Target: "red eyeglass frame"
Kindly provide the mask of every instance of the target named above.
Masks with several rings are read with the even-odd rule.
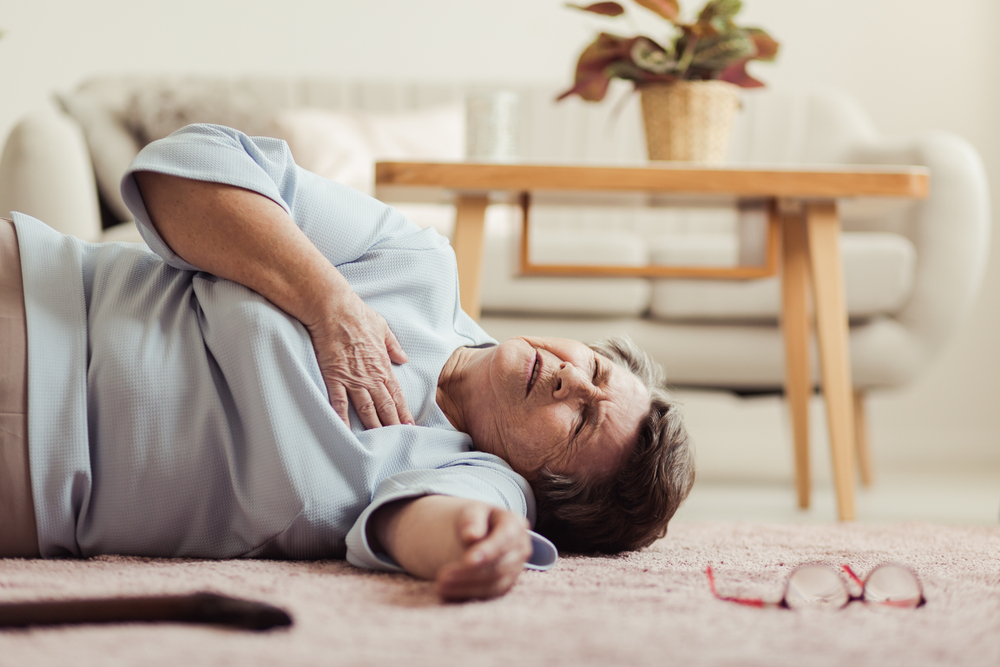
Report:
[[[758,598],[744,598],[723,596],[718,593],[711,564],[706,567],[706,574],[708,578],[711,591],[714,597],[720,600],[758,608],[781,608],[790,609],[785,598],[786,593],[779,602],[771,602]],[[867,602],[864,598],[865,582],[846,564],[840,567],[862,590],[862,594],[857,596],[852,595],[847,589],[848,598],[840,609],[855,601]],[[923,594],[923,590],[918,578],[917,583],[920,590],[920,600],[915,606],[903,601],[892,600],[881,602],[871,602],[880,606],[904,608],[918,608],[926,604],[926,599]]]

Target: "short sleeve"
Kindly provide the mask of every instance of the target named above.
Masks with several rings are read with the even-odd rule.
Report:
[[[188,270],[200,270],[177,256],[152,225],[134,177],[137,171],[149,171],[196,180],[226,184],[250,190],[268,198],[281,206],[327,259],[336,265],[354,261],[379,244],[419,232],[420,228],[390,207],[349,187],[326,179],[297,167],[285,141],[264,137],[252,137],[231,128],[206,123],[186,126],[165,138],[147,145],[137,156],[121,181],[122,198],[134,215],[140,232],[150,248],[173,267]]]

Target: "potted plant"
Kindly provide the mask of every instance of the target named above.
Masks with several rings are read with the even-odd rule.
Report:
[[[761,28],[738,26],[733,19],[743,6],[741,0],[708,0],[693,23],[681,21],[678,0],[633,0],[669,23],[672,33],[667,40],[657,41],[645,35],[626,37],[603,32],[582,52],[577,64],[573,87],[561,94],[558,101],[575,94],[587,101],[601,101],[605,96],[611,79],[618,78],[632,81],[636,90],[640,91],[649,159],[654,160],[687,160],[718,163],[725,161],[732,124],[739,106],[739,88],[762,87],[763,83],[750,75],[745,67],[750,60],[773,61],[780,45]],[[621,17],[626,9],[617,2],[599,2],[588,6],[568,5],[573,8],[608,17]]]

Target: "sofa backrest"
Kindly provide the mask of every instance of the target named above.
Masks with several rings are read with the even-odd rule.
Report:
[[[644,137],[637,96],[623,83],[613,86],[606,103],[592,104],[572,98],[557,104],[553,102],[560,86],[472,86],[399,82],[378,82],[278,77],[145,76],[127,75],[92,78],[58,99],[64,109],[80,123],[92,154],[99,192],[118,221],[130,219],[118,192],[120,177],[142,146],[192,122],[209,122],[232,126],[251,134],[271,134],[271,118],[281,108],[310,107],[339,111],[398,112],[461,102],[469,91],[504,88],[519,93],[519,154],[528,160],[604,163],[633,163],[645,160]],[[852,145],[874,131],[853,102],[834,92],[811,91],[795,93],[765,90],[747,92],[735,129],[729,158],[736,163],[822,163],[850,161]],[[628,215],[617,214],[612,226],[643,226]]]

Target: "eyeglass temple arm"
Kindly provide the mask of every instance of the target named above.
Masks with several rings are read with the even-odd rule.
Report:
[[[762,599],[742,598],[721,596],[717,591],[713,571],[711,565],[706,566],[706,574],[708,578],[711,591],[714,596],[719,600],[726,601],[748,606],[760,608],[772,606],[777,606],[773,603],[768,603]]]

